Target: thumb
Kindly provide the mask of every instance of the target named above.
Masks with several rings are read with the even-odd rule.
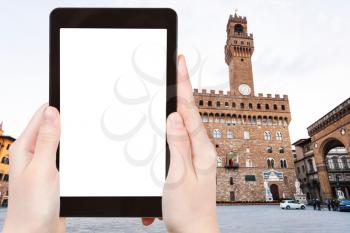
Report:
[[[169,146],[170,154],[170,165],[168,174],[165,186],[172,186],[178,184],[184,177],[189,171],[193,173],[193,167],[192,163],[190,142],[189,137],[182,118],[180,114],[176,112],[170,114],[167,120],[167,141]]]
[[[57,109],[53,107],[48,106],[45,110],[43,114],[42,121],[38,133],[36,143],[34,156],[33,160],[41,164],[48,165],[55,165],[56,157],[56,153],[59,141],[60,133],[60,126],[59,113]]]

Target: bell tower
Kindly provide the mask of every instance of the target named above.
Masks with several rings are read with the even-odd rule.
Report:
[[[225,60],[229,68],[230,91],[231,95],[240,96],[254,96],[254,85],[251,59],[254,49],[253,34],[248,34],[247,25],[247,21],[246,17],[238,16],[237,11],[233,17],[231,14],[227,24],[227,39],[225,47]]]

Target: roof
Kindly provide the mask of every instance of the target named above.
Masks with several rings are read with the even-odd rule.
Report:
[[[7,139],[13,142],[16,140],[16,139],[10,136],[2,135],[0,137],[1,138]]]
[[[301,146],[307,144],[311,142],[311,138],[303,138],[305,139],[300,139],[292,144],[292,145],[297,146]]]

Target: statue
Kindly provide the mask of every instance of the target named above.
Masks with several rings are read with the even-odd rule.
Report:
[[[273,199],[272,194],[268,185],[268,183],[265,179],[264,183],[265,195],[266,201],[273,201]]]
[[[342,190],[338,189],[337,192],[337,194],[338,200],[342,200],[346,198],[345,197],[344,194]]]
[[[295,182],[296,194],[299,195],[303,195],[303,193],[300,187],[300,183],[297,178]]]

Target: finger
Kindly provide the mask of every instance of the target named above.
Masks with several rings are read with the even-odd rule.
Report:
[[[142,223],[144,226],[148,226],[152,224],[155,220],[155,218],[142,218]]]
[[[36,112],[28,124],[26,128],[22,133],[18,139],[13,144],[10,149],[10,157],[9,155],[10,163],[10,171],[13,173],[22,172],[29,163],[32,158],[30,155],[34,153],[35,144],[38,131],[42,120],[42,116],[44,111],[48,104],[43,104]]]
[[[216,156],[215,150],[207,135],[207,133],[204,127],[193,97],[192,88],[189,78],[185,60],[183,56],[179,56],[178,63],[177,91],[178,99],[178,110],[184,120],[186,128],[189,134],[192,148],[194,164],[197,168],[206,169],[212,168],[215,163]]]
[[[170,165],[168,175],[166,181],[166,188],[168,188],[179,185],[183,180],[187,171],[190,174],[194,174],[193,164],[192,163],[190,142],[187,131],[183,122],[183,120],[180,114],[176,112],[170,114],[167,120],[167,141],[169,146],[170,154]]]
[[[60,126],[59,113],[57,109],[50,106],[45,109],[43,116],[43,120],[38,133],[37,138],[35,150],[33,160],[33,162],[41,164],[47,167],[55,164],[56,160],[56,153],[59,141],[60,133]]]

